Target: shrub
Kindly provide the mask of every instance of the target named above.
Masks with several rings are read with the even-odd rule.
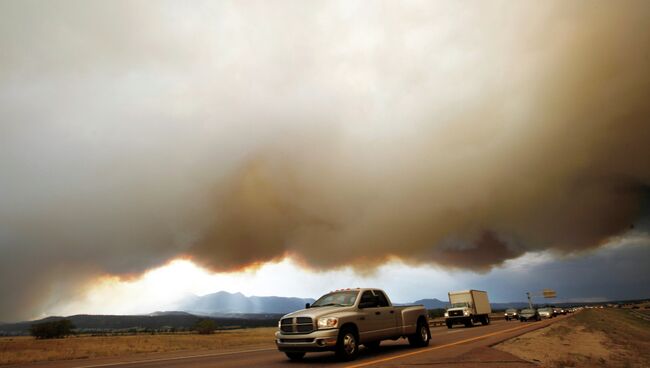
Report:
[[[38,339],[62,338],[64,337],[73,334],[73,330],[75,327],[70,320],[63,319],[61,320],[44,322],[40,323],[33,324],[30,329],[30,334]]]
[[[203,319],[203,320],[198,321],[194,328],[199,334],[212,334],[216,328],[216,324],[213,320],[207,319]]]
[[[439,317],[443,317],[444,315],[445,309],[442,309],[438,308],[436,309],[430,309],[427,311],[428,313],[429,318],[433,319]]]

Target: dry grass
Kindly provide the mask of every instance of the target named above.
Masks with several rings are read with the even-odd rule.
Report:
[[[85,336],[70,337],[65,339],[37,340],[31,337],[10,337],[0,338],[0,364],[17,364],[41,361],[64,360],[89,358],[122,356],[143,353],[170,352],[180,351],[223,350],[245,348],[264,345],[269,346],[273,341],[273,335],[277,328],[251,328],[218,332],[212,335],[184,334],[141,335],[101,337]]]
[[[496,346],[497,349],[508,352],[523,359],[540,364],[545,367],[650,367],[650,322],[631,315],[630,310],[612,309],[594,309],[584,311],[573,317],[550,326],[512,339]]]

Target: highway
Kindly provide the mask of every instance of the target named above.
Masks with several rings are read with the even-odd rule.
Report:
[[[489,348],[494,344],[545,326],[568,317],[564,316],[538,322],[521,323],[517,321],[507,322],[503,320],[493,321],[490,325],[467,328],[456,326],[450,330],[445,327],[432,327],[430,346],[422,348],[411,348],[406,340],[384,341],[378,351],[362,350],[357,360],[350,362],[338,362],[332,353],[309,353],[302,362],[291,362],[271,344],[262,347],[230,351],[207,351],[196,353],[182,353],[151,355],[144,357],[138,357],[49,362],[22,365],[21,367],[60,368],[100,368],[104,367],[125,368],[176,367],[308,367],[319,366],[352,368],[371,367],[412,367],[426,365],[441,367],[452,365],[456,367],[492,366],[531,367],[530,363],[524,362],[511,355]]]

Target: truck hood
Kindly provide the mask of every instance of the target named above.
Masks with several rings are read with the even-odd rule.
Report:
[[[330,306],[325,307],[317,307],[306,309],[299,310],[295,312],[289,313],[281,318],[305,317],[309,317],[313,319],[316,319],[323,316],[327,316],[340,314],[351,311],[355,309],[353,306],[348,307]]]

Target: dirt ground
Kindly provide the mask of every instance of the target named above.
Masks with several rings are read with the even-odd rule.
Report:
[[[25,363],[41,361],[80,359],[85,358],[108,357],[144,353],[180,351],[185,350],[192,351],[248,348],[272,344],[275,328],[252,328],[236,330],[221,331],[211,335],[185,334],[136,335],[126,336],[78,336],[61,339],[37,340],[32,337],[6,337],[0,338],[0,365]]]
[[[650,321],[638,317],[629,310],[621,309],[587,309],[574,316],[545,328],[511,339],[495,346],[496,349],[507,352],[525,360],[548,368],[563,367],[576,367],[580,368],[595,367],[650,367]]]

